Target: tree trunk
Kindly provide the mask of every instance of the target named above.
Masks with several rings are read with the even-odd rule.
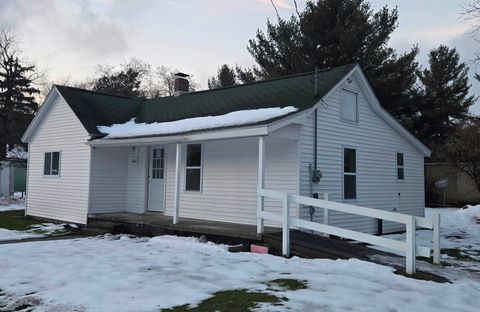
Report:
[[[5,139],[6,138],[0,138],[0,161],[2,161],[6,159],[6,147],[7,143]]]

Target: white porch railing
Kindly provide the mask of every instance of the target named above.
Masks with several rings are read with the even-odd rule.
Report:
[[[290,236],[289,231],[291,227],[303,228],[341,237],[384,247],[400,251],[405,252],[406,256],[406,270],[409,275],[415,273],[415,264],[416,256],[431,258],[433,249],[433,263],[440,263],[440,214],[435,214],[431,219],[358,206],[328,201],[328,194],[325,194],[325,199],[323,200],[260,188],[257,192],[259,199],[259,209],[257,210],[258,228],[259,233],[263,233],[263,220],[270,220],[282,223],[282,254],[289,257],[290,251]],[[406,226],[406,241],[399,241],[382,237],[328,225],[329,218],[327,212],[331,210],[363,216],[405,224]],[[308,221],[290,216],[290,203],[295,203],[303,205],[316,207],[324,209],[324,224]],[[416,245],[416,227],[431,229],[433,230],[433,248]],[[264,198],[272,198],[282,201],[282,205],[283,209],[281,214],[264,211],[263,206]]]

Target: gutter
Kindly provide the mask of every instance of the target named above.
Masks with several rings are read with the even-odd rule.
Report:
[[[113,139],[95,139],[84,143],[91,146],[118,146],[141,145],[147,145],[154,144],[188,142],[205,141],[227,139],[252,137],[269,135],[268,126],[253,127],[225,130],[186,134],[182,135],[162,136],[145,137]]]

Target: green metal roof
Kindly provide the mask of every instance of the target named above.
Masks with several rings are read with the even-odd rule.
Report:
[[[222,115],[234,111],[264,108],[294,106],[300,111],[310,108],[339,82],[357,64],[352,64],[320,71],[317,91],[318,95],[314,94],[315,83],[314,78],[314,72],[300,74],[235,86],[189,93],[179,96],[172,96],[153,99],[142,99],[118,96],[62,86],[56,86],[59,92],[65,99],[88,132],[93,135],[103,135],[98,131],[97,126],[109,126],[113,124],[123,123],[133,118],[138,122],[144,122],[148,123],[172,121],[195,117]],[[256,124],[264,124],[272,122],[274,119],[269,119]],[[275,119],[284,118],[284,116]]]
[[[140,108],[142,101],[139,99],[113,95],[76,88],[56,85],[57,89],[76,115],[86,129],[88,133],[95,135],[101,135],[96,126],[109,125],[116,123],[123,123],[135,117]]]

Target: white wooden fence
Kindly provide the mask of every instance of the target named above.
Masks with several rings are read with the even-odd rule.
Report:
[[[257,192],[259,199],[259,204],[257,214],[258,233],[263,233],[263,228],[264,220],[270,220],[282,223],[282,254],[289,257],[290,251],[290,236],[289,231],[291,227],[307,229],[367,243],[405,252],[406,258],[406,270],[409,275],[415,273],[415,264],[416,256],[426,257],[431,258],[433,249],[433,263],[440,263],[440,214],[435,214],[431,219],[376,209],[328,201],[328,194],[325,194],[325,199],[318,199],[275,191],[260,188]],[[406,226],[406,241],[399,241],[369,234],[337,227],[329,225],[329,210],[331,210],[363,216],[405,224]],[[297,218],[290,216],[290,205],[291,203],[322,208],[324,209],[324,223],[317,223]],[[433,229],[433,248],[416,245],[416,228]],[[273,198],[281,201],[283,209],[281,214],[264,211],[263,206],[264,198]]]

